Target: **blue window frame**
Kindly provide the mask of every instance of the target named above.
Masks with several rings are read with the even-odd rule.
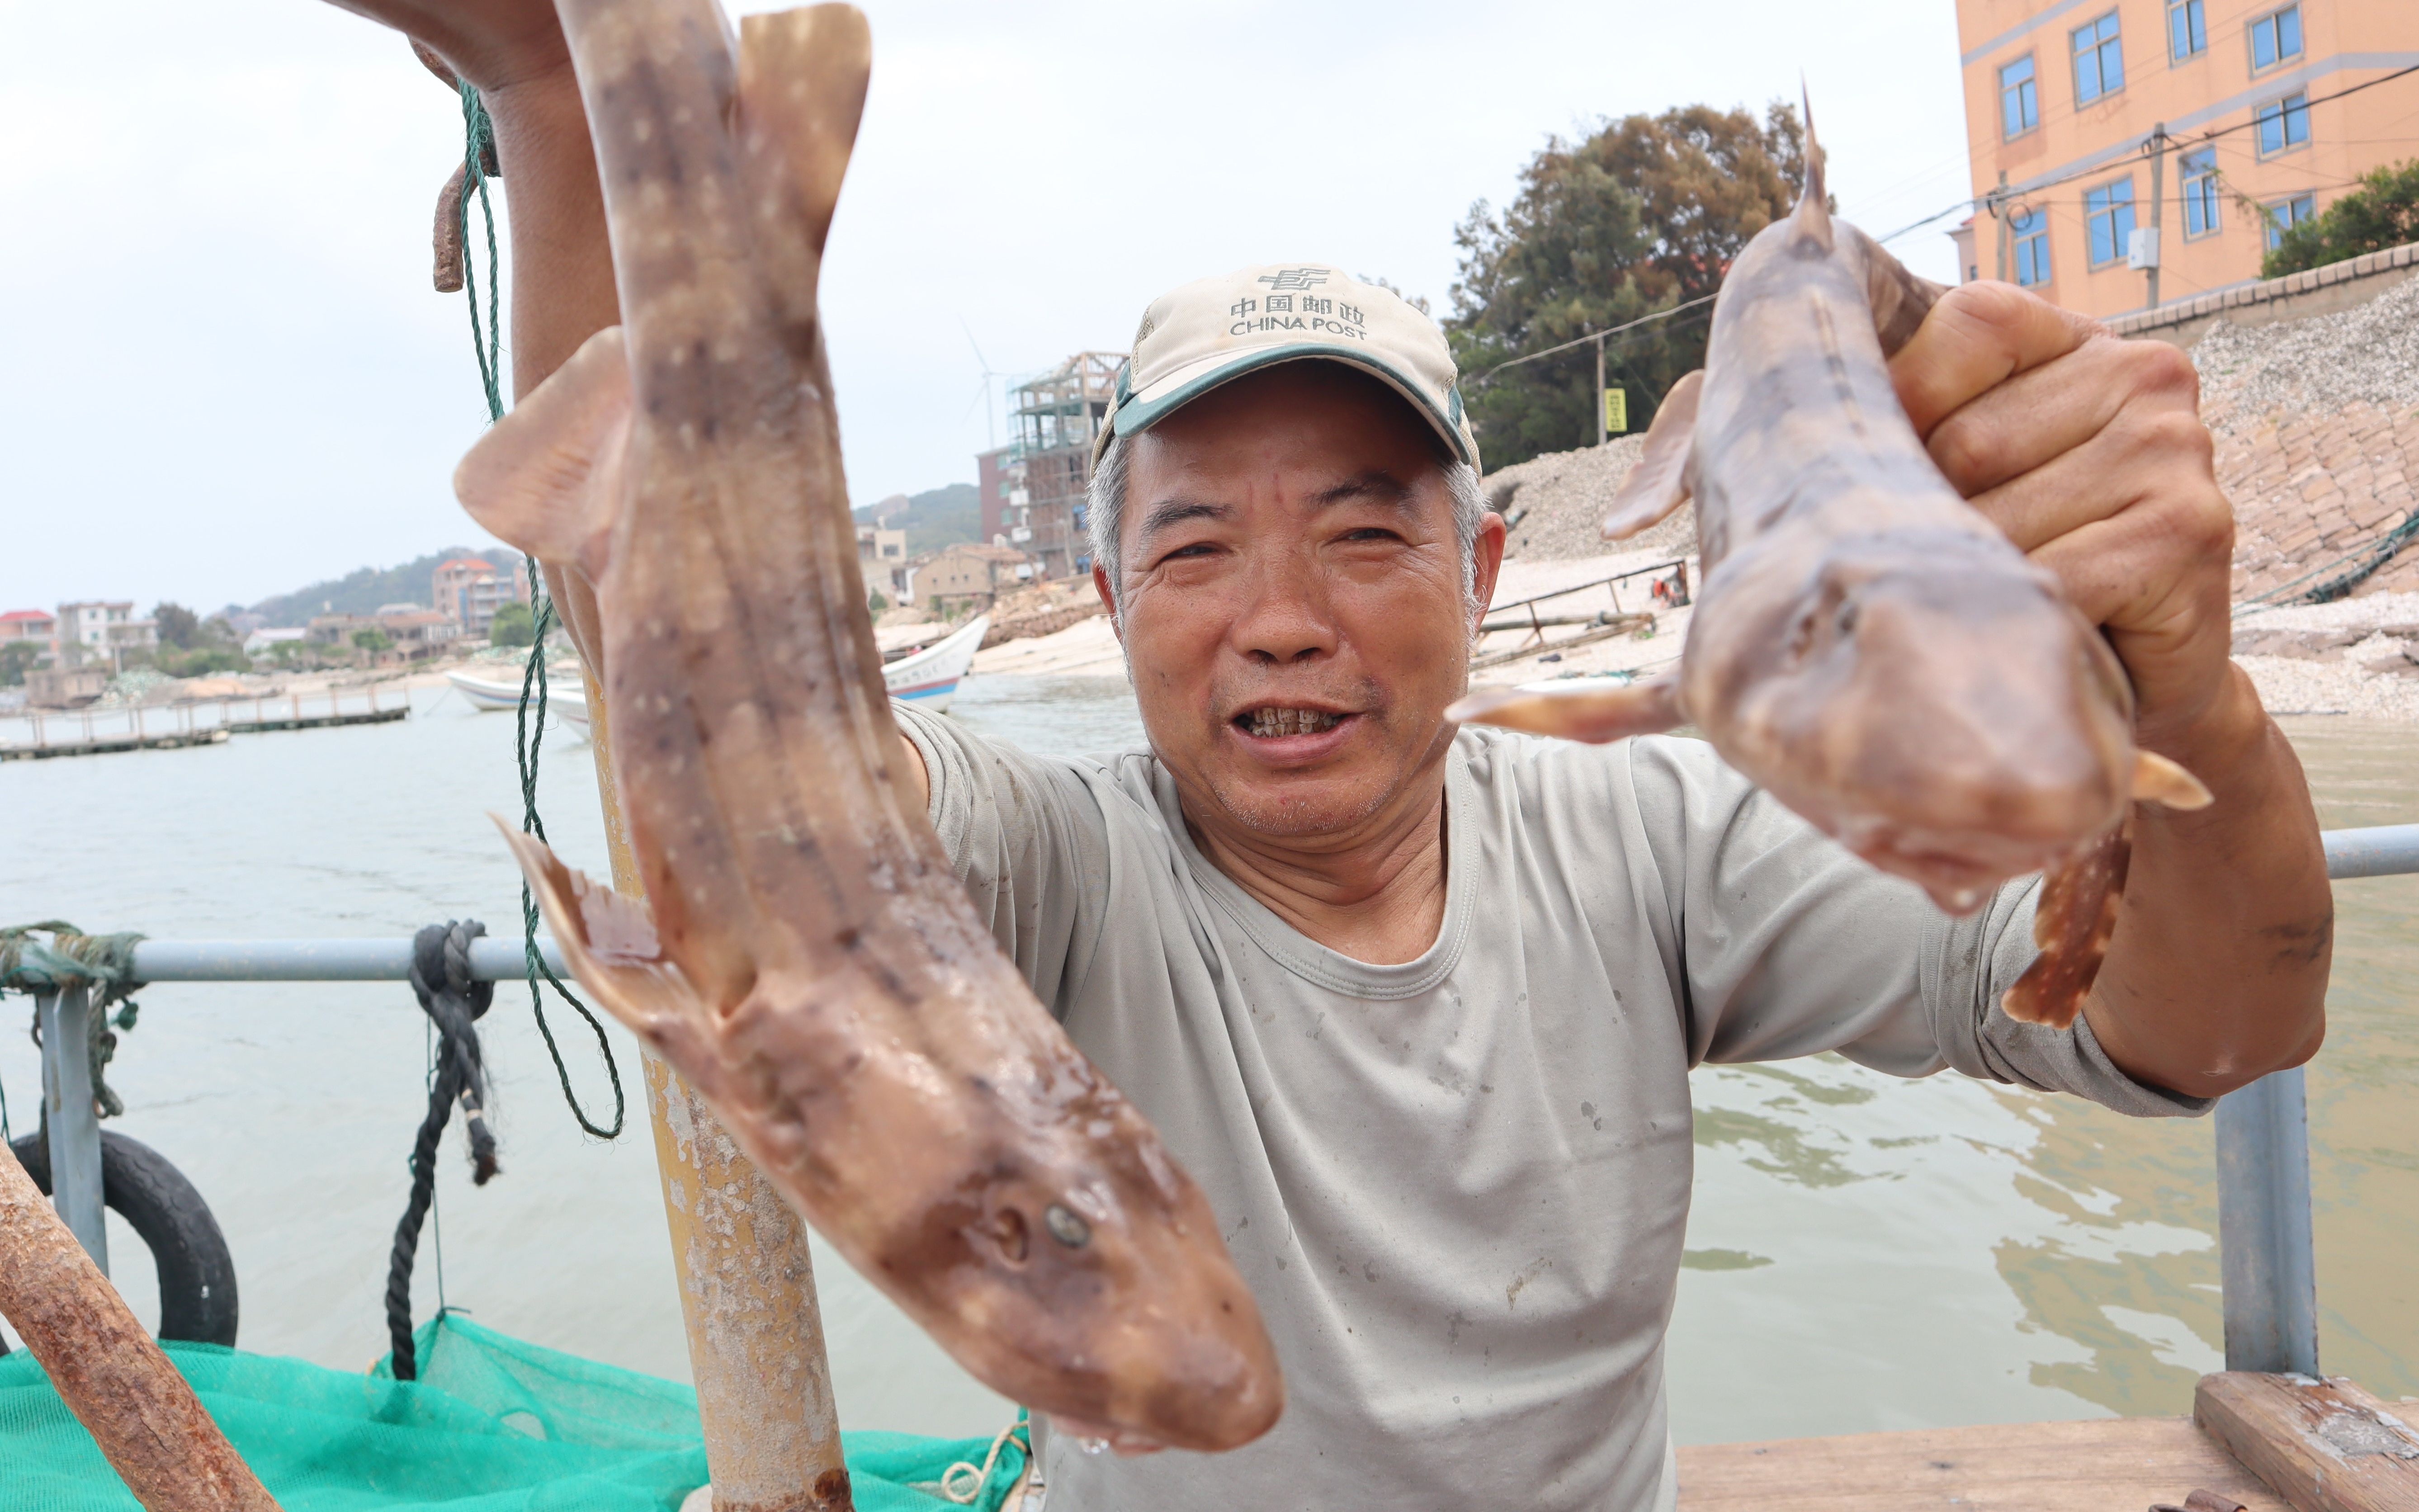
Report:
[[[2259,72],[2302,55],[2303,49],[2301,17],[2296,4],[2257,18],[2249,25],[2253,72]]]
[[[2280,153],[2308,143],[2308,104],[2305,92],[2297,92],[2281,100],[2259,106],[2256,114],[2257,150],[2261,158]]]
[[[2027,54],[1997,70],[2002,108],[2003,136],[2012,138],[2031,130],[2040,123],[2034,58]]]
[[[1071,513],[1072,529],[1081,530],[1086,529],[1087,506],[1080,503],[1072,506]]]
[[[2134,222],[2133,186],[2130,177],[2088,190],[2085,198],[2090,267],[2098,269],[2125,258]]]
[[[1074,570],[1079,574],[1088,573],[1091,569],[1092,560],[1089,555],[1082,555],[1075,558]]]
[[[2180,163],[2185,237],[2189,239],[2214,234],[2221,226],[2221,204],[2214,147],[2181,154]]]
[[[2280,245],[2285,231],[2316,219],[2315,196],[2304,193],[2268,205],[2265,208],[2267,213],[2266,246],[2273,251]]]
[[[2118,11],[2112,10],[2071,33],[2077,104],[2088,103],[2123,89],[2124,80]]]
[[[2171,62],[2181,62],[2202,54],[2207,50],[2207,40],[2204,0],[2170,0],[2168,7],[2168,33]]]
[[[2026,208],[2011,213],[2009,224],[2013,245],[2016,281],[2020,285],[2030,287],[2048,283],[2052,275],[2045,213],[2038,208]]]

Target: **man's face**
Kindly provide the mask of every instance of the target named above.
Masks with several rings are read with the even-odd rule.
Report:
[[[1373,378],[1331,363],[1283,363],[1218,388],[1133,439],[1120,535],[1123,602],[1118,622],[1147,731],[1197,823],[1226,821],[1267,838],[1344,840],[1399,803],[1418,800],[1412,779],[1441,763],[1450,738],[1441,712],[1463,690],[1472,625],[1445,471],[1433,433],[1401,399]],[[1477,546],[1479,599],[1490,594],[1504,538],[1500,518],[1488,515]]]

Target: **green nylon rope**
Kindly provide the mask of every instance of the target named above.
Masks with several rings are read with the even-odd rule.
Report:
[[[609,1140],[618,1137],[625,1124],[625,1096],[610,1042],[593,1012],[558,979],[536,946],[539,909],[525,879],[521,894],[526,956],[525,970],[533,1013],[558,1074],[566,1103],[585,1134]],[[493,124],[474,86],[459,83],[465,128],[465,189],[460,208],[463,271],[473,347],[491,423],[502,420],[505,411],[501,390],[501,276],[495,223],[485,163],[494,158]],[[532,640],[516,717],[516,756],[524,806],[523,830],[543,841],[547,838],[537,802],[538,762],[549,693],[545,645],[557,617],[537,560],[525,557],[534,606]],[[593,1032],[610,1082],[615,1107],[609,1127],[591,1120],[573,1090],[565,1063],[545,1013],[541,979],[578,1012]],[[485,327],[482,328],[479,289],[468,248],[470,207],[474,193],[483,217],[489,272]],[[533,693],[536,719],[530,718]]]

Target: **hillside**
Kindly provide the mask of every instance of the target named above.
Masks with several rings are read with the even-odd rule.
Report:
[[[898,506],[898,495],[853,512],[861,523],[871,523],[881,514],[889,528],[904,530],[910,558],[936,552],[952,544],[980,542],[979,492],[973,484],[956,483],[907,497],[904,509]]]
[[[407,602],[425,606],[429,603],[433,570],[444,561],[456,556],[476,556],[504,569],[514,558],[510,548],[475,548],[456,545],[385,569],[363,567],[341,578],[320,581],[251,606],[252,611],[265,615],[270,626],[302,626],[314,616],[325,612],[368,614],[387,604]]]

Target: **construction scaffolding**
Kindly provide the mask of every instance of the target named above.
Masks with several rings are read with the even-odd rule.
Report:
[[[1010,440],[997,459],[999,485],[1006,492],[1001,517],[1007,542],[1035,558],[1039,577],[1059,579],[1090,570],[1084,507],[1095,439],[1108,421],[1117,373],[1127,358],[1123,353],[1085,351],[1008,391]]]

